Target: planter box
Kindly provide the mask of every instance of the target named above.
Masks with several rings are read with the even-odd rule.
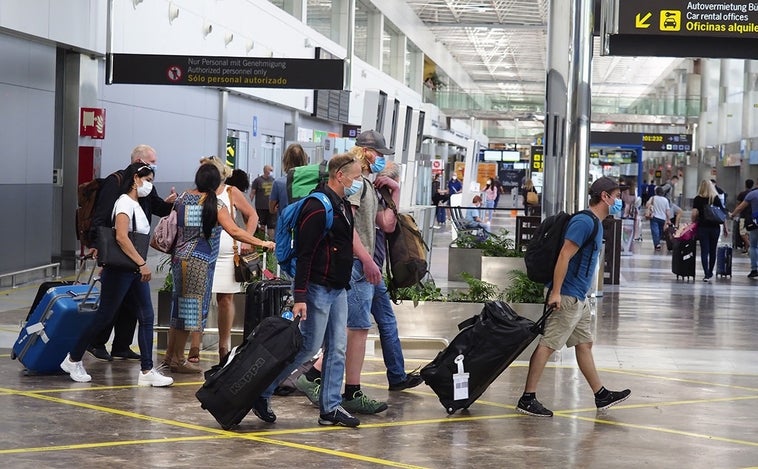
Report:
[[[481,280],[495,285],[502,291],[510,285],[509,272],[515,270],[526,271],[524,259],[519,257],[491,257],[481,256]]]
[[[448,281],[464,281],[460,274],[466,272],[477,279],[481,278],[481,261],[482,255],[480,249],[475,249],[451,247],[448,250]]]

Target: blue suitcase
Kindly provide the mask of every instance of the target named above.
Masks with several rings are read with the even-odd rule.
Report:
[[[67,354],[79,339],[84,331],[91,324],[99,305],[99,292],[95,287],[96,281],[88,285],[65,285],[49,288],[22,328],[12,350],[11,358],[20,360],[28,373],[39,374],[61,372],[59,366]]]

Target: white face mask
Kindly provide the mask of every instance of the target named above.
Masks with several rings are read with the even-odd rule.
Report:
[[[153,188],[153,184],[149,181],[143,181],[143,184],[137,188],[137,193],[138,197],[144,197],[148,196],[151,192]]]

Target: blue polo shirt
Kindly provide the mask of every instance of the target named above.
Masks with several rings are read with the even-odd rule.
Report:
[[[598,219],[598,230],[594,241],[578,251],[570,260],[564,281],[561,290],[561,294],[574,297],[583,300],[590,288],[597,262],[603,237],[603,230],[602,225]],[[568,225],[565,238],[572,241],[580,247],[584,244],[587,239],[591,236],[595,221],[594,217],[586,214],[580,214],[571,218]]]

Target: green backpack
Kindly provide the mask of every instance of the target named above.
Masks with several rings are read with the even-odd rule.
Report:
[[[328,178],[327,160],[317,164],[311,164],[290,169],[287,174],[286,185],[287,194],[289,203],[293,203],[307,196],[319,185],[327,182]]]

